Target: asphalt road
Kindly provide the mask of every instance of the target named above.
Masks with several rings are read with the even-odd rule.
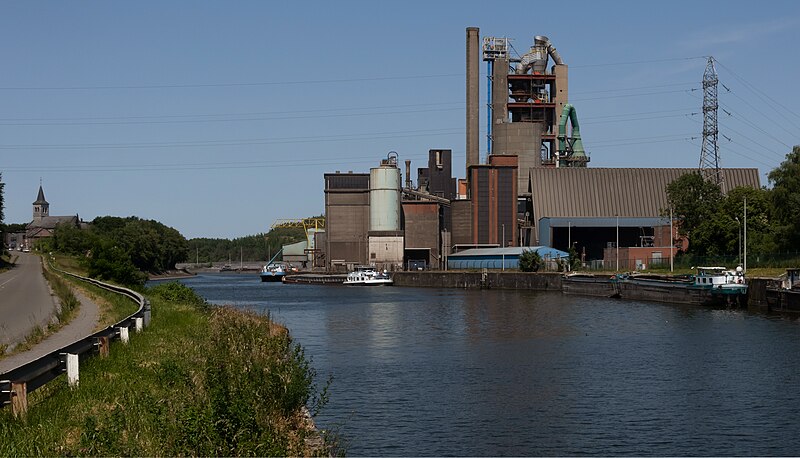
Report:
[[[41,272],[41,262],[38,256],[22,253],[17,262],[17,267],[11,271],[0,274],[0,343],[20,343],[34,326],[25,323],[36,322],[33,318],[27,321],[23,318],[9,320],[5,315],[14,316],[40,316],[40,322],[45,325],[55,311],[56,298],[50,296],[49,288]],[[0,375],[8,371],[66,346],[91,334],[97,330],[99,318],[99,307],[79,289],[72,289],[81,304],[76,313],[68,324],[27,351],[15,353],[0,360]],[[36,309],[36,314],[30,313],[31,309]],[[17,330],[13,333],[8,330],[13,328]]]
[[[15,267],[0,274],[0,345],[5,344],[11,346],[22,341],[36,326],[43,326],[48,323],[55,311],[56,304],[55,297],[51,296],[49,287],[42,273],[41,257],[29,253],[17,252],[18,256]]]

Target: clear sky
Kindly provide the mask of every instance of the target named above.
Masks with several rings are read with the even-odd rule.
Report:
[[[569,67],[570,101],[575,105],[591,167],[698,167],[702,126],[702,77],[708,54],[718,60],[720,145],[722,166],[759,168],[762,185],[768,185],[766,174],[780,163],[800,137],[800,1],[549,2],[423,1],[372,2],[168,1],[3,2],[0,7],[0,160],[8,223],[29,222],[41,178],[52,215],[79,214],[84,221],[105,215],[152,218],[177,229],[187,237],[235,237],[265,232],[276,219],[313,216],[324,213],[323,172],[367,172],[393,149],[415,169],[426,165],[429,148],[452,148],[455,169],[463,177],[465,142],[465,27],[479,26],[481,36],[508,36],[519,53],[527,52],[534,35],[548,35]],[[486,84],[481,80],[481,93],[485,103]],[[479,125],[485,129],[485,108]]]

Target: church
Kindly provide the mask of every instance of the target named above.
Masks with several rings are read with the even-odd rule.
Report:
[[[76,227],[81,227],[81,222],[78,215],[62,216],[50,216],[49,211],[49,204],[45,198],[43,189],[40,183],[36,201],[33,204],[33,220],[27,225],[24,240],[24,246],[28,248],[32,247],[37,240],[52,236],[57,225],[62,224],[67,224]]]

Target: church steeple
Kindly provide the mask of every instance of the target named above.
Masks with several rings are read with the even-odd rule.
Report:
[[[41,183],[40,184],[37,198],[33,205],[33,217],[34,221],[39,220],[44,217],[49,216],[49,203],[46,201]]]

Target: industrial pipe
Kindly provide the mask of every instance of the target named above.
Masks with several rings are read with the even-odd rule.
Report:
[[[534,43],[529,52],[522,56],[521,60],[517,65],[515,69],[515,74],[526,74],[530,69],[534,72],[541,73],[546,71],[548,55],[551,57],[556,65],[563,65],[564,63],[561,57],[555,48],[546,36],[534,36]]]
[[[573,105],[569,104],[565,104],[562,111],[559,122],[557,140],[558,138],[558,153],[559,159],[568,157],[572,159],[585,158],[586,156],[580,134],[580,130],[576,111]],[[567,142],[566,130],[566,126],[568,119],[572,127],[571,138],[571,142]]]

